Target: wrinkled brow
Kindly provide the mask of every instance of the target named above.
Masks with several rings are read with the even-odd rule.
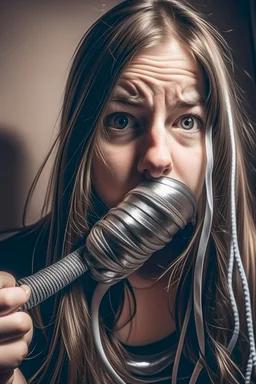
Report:
[[[112,102],[116,102],[121,103],[127,105],[138,107],[145,107],[147,104],[146,100],[143,96],[139,95],[126,95],[122,94],[118,95],[118,93],[112,97],[110,101]],[[183,108],[189,108],[199,106],[205,106],[205,100],[202,98],[193,96],[191,99],[187,98],[177,100],[175,105],[173,106],[176,108],[182,109]]]
[[[117,102],[134,106],[144,106],[148,103],[146,103],[146,99],[142,96],[138,95],[127,95],[119,94],[121,95],[115,94],[111,99],[110,101],[115,102]]]

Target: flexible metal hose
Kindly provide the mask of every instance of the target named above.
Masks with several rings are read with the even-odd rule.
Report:
[[[173,179],[162,177],[162,178],[145,181],[129,192],[118,206],[110,210],[107,215],[97,222],[89,233],[86,242],[86,247],[82,247],[56,263],[42,270],[31,276],[18,280],[17,285],[27,284],[31,289],[31,297],[22,309],[28,309],[38,304],[63,288],[88,270],[94,279],[99,282],[92,299],[91,317],[92,321],[92,329],[96,348],[106,368],[116,383],[125,383],[115,371],[107,359],[101,340],[99,329],[99,309],[102,298],[112,284],[116,283],[141,267],[150,256],[170,242],[173,236],[179,229],[183,229],[195,216],[197,204],[191,191],[182,183]],[[158,362],[150,360],[149,364],[156,372],[161,368]],[[136,361],[132,365],[136,367]]]
[[[35,306],[56,293],[72,282],[88,270],[88,268],[81,255],[81,249],[79,249],[74,252],[70,254],[63,259],[48,267],[39,271],[31,276],[25,277],[17,281],[16,285],[19,286],[25,284],[29,286],[31,290],[31,294],[29,300],[21,308],[21,310],[27,310]]]
[[[31,288],[31,297],[22,309],[27,310],[38,304],[60,290],[80,276],[89,269],[91,274],[95,280],[101,283],[113,284],[141,267],[154,252],[161,249],[171,241],[172,237],[179,229],[184,228],[187,223],[194,218],[196,210],[196,202],[191,191],[182,183],[176,180],[164,177],[143,182],[129,192],[118,206],[110,210],[107,215],[97,222],[89,233],[86,242],[86,247],[82,247],[56,263],[28,277],[23,278],[17,282],[18,286],[25,284]]]

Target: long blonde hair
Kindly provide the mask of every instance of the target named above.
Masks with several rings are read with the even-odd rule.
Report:
[[[230,98],[236,138],[237,154],[236,196],[238,205],[237,214],[238,240],[251,294],[253,314],[256,310],[255,301],[255,269],[256,240],[254,220],[252,216],[253,198],[248,186],[245,162],[246,152],[252,149],[251,128],[242,107],[241,96],[232,77],[232,62],[227,45],[219,34],[192,8],[182,0],[149,0],[141,1],[132,0],[122,2],[95,22],[85,35],[77,48],[68,80],[63,105],[60,132],[53,149],[57,146],[57,154],[48,188],[44,209],[45,221],[44,229],[49,230],[48,250],[46,265],[50,265],[67,254],[81,243],[90,229],[91,224],[88,215],[97,217],[97,208],[93,194],[91,175],[91,164],[93,156],[101,151],[97,145],[101,126],[101,119],[116,81],[129,61],[144,48],[160,44],[165,37],[173,36],[188,47],[204,71],[209,93],[207,101],[208,123],[213,124],[213,145],[214,159],[213,180],[214,214],[204,276],[203,306],[207,339],[206,354],[201,360],[212,381],[217,383],[240,382],[244,374],[249,354],[244,317],[244,300],[241,294],[241,283],[236,268],[234,272],[233,287],[240,315],[241,329],[238,345],[243,348],[243,353],[237,352],[235,361],[228,353],[227,346],[234,324],[228,291],[227,274],[231,232],[230,191],[230,172],[231,160],[230,141],[223,89],[227,90]],[[59,341],[60,345],[56,370],[52,372],[50,384],[58,383],[64,358],[68,356],[69,364],[69,383],[109,384],[114,383],[99,362],[92,336],[89,311],[90,295],[82,285],[82,280],[78,279],[69,289],[57,296],[55,312],[56,317],[54,334],[47,359],[37,376],[42,380]],[[175,314],[178,334],[183,323],[188,303],[188,294],[191,290],[195,259],[204,213],[204,197],[202,195],[194,235],[187,249],[171,266],[172,276],[178,283]],[[111,363],[125,382],[140,383],[131,375],[123,362],[126,356],[125,351],[108,328],[101,322],[102,337]],[[194,320],[192,314],[189,320],[189,336],[185,339],[184,352],[191,361],[196,362],[200,355],[196,340]],[[118,284],[124,291],[128,283],[124,281]],[[120,311],[119,305],[113,321],[113,327]],[[32,313],[38,320],[38,309]]]

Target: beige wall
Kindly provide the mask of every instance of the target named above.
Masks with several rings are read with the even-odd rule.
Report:
[[[49,147],[58,128],[55,124],[58,116],[70,59],[77,44],[85,31],[95,19],[118,2],[117,0],[70,1],[58,0],[9,0],[0,2],[0,132],[0,229],[18,226],[21,222],[21,216],[26,195],[30,185]],[[37,216],[44,194],[48,176],[47,171],[37,191],[29,217],[33,221]]]

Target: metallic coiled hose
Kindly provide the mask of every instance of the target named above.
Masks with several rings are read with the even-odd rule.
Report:
[[[161,249],[170,242],[174,234],[180,229],[184,228],[188,222],[194,218],[196,210],[196,201],[191,191],[182,183],[176,180],[164,177],[143,182],[129,192],[118,206],[112,209],[100,220],[94,226],[87,237],[86,246],[80,248],[56,263],[28,277],[23,278],[17,282],[18,286],[25,284],[31,288],[31,297],[22,309],[26,310],[40,303],[69,284],[88,270],[96,281],[112,285],[140,268],[153,253]]]
[[[89,271],[98,284],[93,295],[91,311],[92,330],[96,348],[105,367],[116,383],[125,384],[121,377],[115,371],[109,362],[104,350],[100,336],[99,319],[99,309],[102,298],[111,286],[140,268],[153,253],[161,249],[169,242],[179,229],[183,229],[195,216],[197,204],[191,191],[182,183],[173,179],[162,177],[161,178],[145,181],[130,191],[116,208],[111,209],[105,216],[94,225],[87,238],[85,247],[80,248],[56,263],[42,270],[31,276],[18,280],[17,285],[27,284],[31,289],[31,297],[22,309],[28,309],[36,305],[66,286],[85,272]],[[162,370],[162,361],[159,357],[156,361],[151,360],[148,364],[155,374]],[[137,369],[137,362],[132,360],[131,365]]]
[[[89,253],[86,257],[86,262],[91,273],[96,281],[103,283],[115,283],[126,277],[133,272],[140,268],[153,253],[161,249],[170,242],[173,236],[179,229],[183,229],[194,216],[196,211],[196,202],[190,190],[183,184],[176,180],[164,177],[161,178],[143,182],[129,192],[124,199],[117,207],[110,210],[104,218],[96,223],[92,229],[86,241],[86,246]]]

